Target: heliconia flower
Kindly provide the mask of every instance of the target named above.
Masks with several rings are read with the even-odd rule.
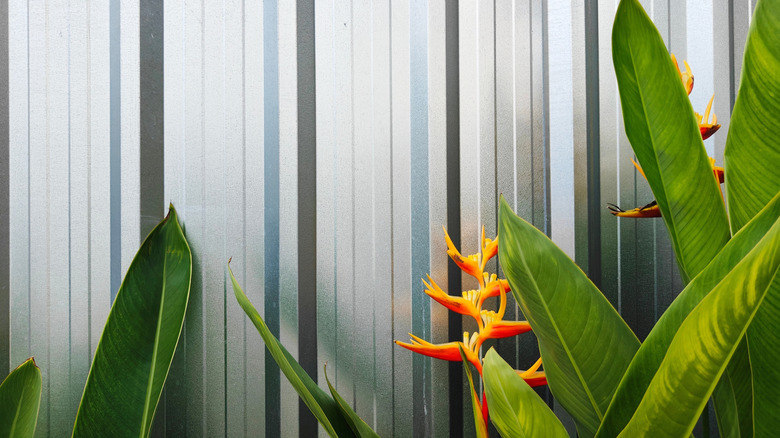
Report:
[[[701,136],[703,140],[705,140],[714,134],[721,126],[717,123],[717,117],[713,112],[712,123],[709,123],[709,117],[712,105],[714,98],[714,94],[710,100],[706,108],[705,113],[703,117],[699,114],[695,113],[699,127]]]
[[[470,275],[474,276],[480,282],[480,286],[483,286],[482,269],[480,265],[479,254],[476,254],[463,257],[455,247],[448,234],[445,227],[444,229],[445,237],[448,248],[447,253],[460,269]]]
[[[608,208],[612,214],[619,217],[642,218],[661,217],[661,213],[656,201],[652,201],[652,202],[642,207],[635,208],[630,210],[624,210],[614,204],[607,204]]]
[[[485,238],[485,229],[483,225],[482,230],[482,242],[481,246],[482,256],[482,260],[481,267],[483,271],[488,260],[497,255],[498,247],[498,238],[492,240],[488,238]]]
[[[541,357],[532,367],[525,371],[517,370],[516,371],[520,377],[524,379],[531,387],[546,385],[547,383],[546,375],[544,371],[538,371],[538,370],[542,363]]]
[[[507,280],[503,279],[498,280],[496,274],[492,274],[489,278],[485,280],[486,285],[482,291],[477,304],[477,308],[481,308],[483,303],[486,298],[496,297],[500,295],[500,287],[503,287],[506,292],[510,291],[510,287]]]
[[[484,341],[488,339],[495,339],[515,336],[527,332],[531,330],[530,324],[526,321],[503,321],[506,309],[506,290],[500,287],[500,302],[498,311],[481,310],[480,314],[484,328],[480,330],[479,335],[473,348],[477,352]]]
[[[469,339],[468,332],[464,332],[464,339],[467,342],[450,342],[442,344],[432,344],[410,333],[411,343],[407,343],[395,340],[396,344],[413,352],[439,359],[459,362],[462,360],[460,354],[459,345],[463,350],[467,359],[471,364],[475,366],[480,374],[482,373],[482,365],[477,354],[469,345],[474,343]],[[475,333],[470,337],[475,340],[477,333]]]
[[[477,305],[480,295],[479,291],[473,290],[463,292],[461,297],[453,296],[446,293],[428,276],[428,280],[430,284],[424,280],[423,281],[426,287],[425,293],[439,303],[451,310],[460,314],[473,316],[482,329],[482,322]]]
[[[686,68],[685,72],[681,72],[678,63],[674,54],[671,54],[671,57],[683,85],[688,95],[691,93],[694,83],[694,78],[687,61],[684,60],[684,64]]]

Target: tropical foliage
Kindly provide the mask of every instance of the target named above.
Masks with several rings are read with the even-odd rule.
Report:
[[[94,357],[76,418],[73,433],[73,437],[146,437],[150,435],[152,422],[182,329],[189,296],[192,273],[192,255],[179,223],[175,209],[171,206],[168,216],[152,230],[137,253],[115,298]],[[41,373],[31,357],[9,375],[0,387],[0,436],[19,437],[34,437],[41,396]]]
[[[695,114],[687,97],[693,82],[688,65],[684,75],[676,66],[651,20],[636,0],[620,0],[613,29],[613,61],[618,82],[626,132],[643,173],[656,197],[654,202],[625,217],[661,216],[667,226],[685,287],[641,345],[604,297],[566,255],[536,229],[515,215],[502,199],[499,217],[499,258],[513,293],[538,339],[550,390],[575,421],[580,437],[689,436],[711,396],[714,400],[721,436],[768,436],[780,429],[780,373],[776,367],[780,346],[780,186],[780,144],[773,133],[780,119],[780,1],[760,0],[756,7],[746,46],[740,87],[728,134],[724,167],[720,172],[707,155],[701,138],[716,131],[717,120]],[[491,417],[504,436],[520,436],[508,430],[530,430],[542,424],[558,431],[559,421],[539,406],[540,399],[517,385],[486,385],[487,399],[524,400],[514,403],[514,409],[492,410]],[[485,366],[485,382],[497,379],[501,372]],[[725,174],[728,213],[718,184]]]

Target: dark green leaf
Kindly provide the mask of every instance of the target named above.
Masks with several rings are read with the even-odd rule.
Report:
[[[335,401],[317,385],[279,341],[271,332],[262,319],[257,311],[241,288],[228,265],[228,269],[236,298],[239,304],[255,326],[263,339],[266,346],[280,368],[298,394],[329,435],[333,437],[355,437],[353,430],[343,416],[339,404]]]
[[[354,411],[333,386],[327,376],[327,371],[325,368],[325,377],[330,391],[333,398],[337,403],[343,416],[356,436],[363,437],[379,437],[365,422]]]
[[[715,258],[683,291],[661,317],[640,348],[626,372],[599,431],[598,437],[615,437],[623,428],[633,415],[654,375],[658,369],[674,337],[683,322],[690,313],[701,301],[755,246],[766,234],[773,225],[780,214],[780,194],[751,222],[735,235]],[[734,385],[740,382],[730,382]]]
[[[41,373],[32,357],[23,363],[8,375],[0,385],[0,437],[20,438],[33,437],[35,433],[41,397],[42,385]]]
[[[483,379],[490,412],[490,418],[503,437],[531,438],[536,437],[568,437],[566,430],[553,412],[539,396],[492,347],[485,356],[483,363]]]
[[[124,436],[144,437],[149,435],[153,418],[171,363],[182,328],[189,295],[192,270],[192,258],[190,249],[178,222],[176,212],[171,205],[168,216],[148,234],[131,264],[116,297],[95,354],[74,426],[73,436],[119,437]]]
[[[462,348],[459,346],[463,364],[469,384],[470,388],[472,411],[475,428],[476,438],[488,438],[488,434],[486,422],[482,412],[480,401],[475,390],[470,364],[466,358]]]
[[[571,259],[538,230],[514,214],[503,198],[500,203],[499,226],[499,259],[517,302],[537,336],[549,386],[556,399],[575,419],[580,436],[593,436],[598,428],[621,378],[639,346],[639,341],[608,301]]]
[[[620,436],[628,437],[643,436],[685,436],[691,433],[698,417],[701,413],[755,315],[764,302],[773,302],[780,290],[771,286],[780,276],[780,220],[778,220],[761,240],[701,301],[685,319],[674,337],[660,366],[633,416]]]
[[[780,123],[780,28],[780,0],[760,0],[756,6],[745,47],[740,87],[732,115],[724,154],[725,180],[732,229],[736,231],[746,224],[780,189],[780,141],[777,134]]]
[[[655,197],[670,235],[683,279],[686,283],[696,276],[723,246],[730,236],[724,203],[707,155],[690,102],[659,33],[637,0],[621,0],[616,14],[612,36],[613,60],[620,94],[626,133]]]

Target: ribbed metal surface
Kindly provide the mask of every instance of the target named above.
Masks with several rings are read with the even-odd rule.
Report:
[[[148,227],[162,216],[169,201],[177,207],[194,254],[193,288],[184,331],[158,413],[155,436],[311,436],[313,421],[263,348],[262,341],[237,304],[225,275],[228,257],[240,283],[273,330],[321,385],[326,373],[341,394],[381,436],[458,436],[471,433],[470,400],[448,365],[413,354],[391,343],[412,333],[440,343],[474,324],[450,318],[447,311],[424,295],[420,279],[428,272],[445,291],[453,281],[441,227],[446,226],[465,253],[475,253],[482,224],[491,238],[496,234],[498,197],[501,193],[518,213],[545,232],[594,277],[641,338],[682,287],[662,221],[615,220],[600,204],[641,205],[653,199],[648,186],[632,167],[611,60],[611,28],[617,0],[580,2],[441,0],[388,1],[203,0],[96,2],[9,0],[6,22],[7,101],[2,99],[9,143],[1,143],[0,193],[8,193],[7,215],[0,214],[9,244],[0,249],[0,297],[8,290],[0,328],[9,369],[34,355],[45,377],[38,435],[62,436],[68,433],[111,300]],[[720,164],[753,1],[649,0],[642,2],[677,59],[687,59],[697,79],[691,102],[700,113],[713,93],[721,131],[704,144]],[[539,355],[532,335],[493,344],[515,367],[526,368]],[[475,286],[465,275],[458,280],[466,290]]]

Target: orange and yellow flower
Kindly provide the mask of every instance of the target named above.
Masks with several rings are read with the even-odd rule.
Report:
[[[477,279],[480,288],[462,292],[460,296],[447,294],[429,275],[423,282],[426,294],[438,303],[459,314],[471,316],[477,324],[478,330],[472,333],[464,332],[462,341],[456,341],[439,344],[430,343],[410,333],[410,342],[394,341],[397,345],[423,355],[449,361],[461,361],[460,348],[468,360],[482,376],[481,346],[486,340],[512,337],[532,330],[528,321],[504,321],[507,303],[506,293],[510,290],[507,281],[485,271],[487,261],[496,256],[498,251],[498,239],[485,238],[485,232],[483,226],[479,253],[473,255],[463,256],[454,245],[445,228],[444,232],[448,248],[447,253],[460,269]],[[537,371],[541,363],[541,358],[535,366],[526,371],[517,371],[533,386],[546,384],[546,377],[543,371]],[[482,309],[485,300],[492,297],[499,297],[499,306],[498,311]]]

